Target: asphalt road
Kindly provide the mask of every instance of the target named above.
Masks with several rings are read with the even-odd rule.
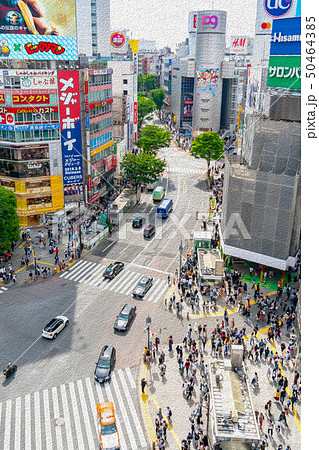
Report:
[[[188,239],[196,226],[197,212],[206,211],[208,204],[208,194],[203,174],[206,168],[205,162],[194,159],[186,153],[167,148],[159,152],[169,164],[161,182],[165,190],[165,196],[173,200],[173,210],[168,219],[162,221],[157,218],[151,192],[144,194],[135,210],[126,217],[120,229],[108,239],[103,241],[82,260],[60,275],[18,287],[12,286],[1,297],[0,327],[1,331],[0,354],[0,367],[4,368],[9,361],[13,361],[19,366],[15,376],[3,381],[0,389],[0,448],[5,450],[14,448],[33,449],[82,449],[97,448],[96,402],[113,399],[116,409],[122,448],[139,449],[147,448],[147,440],[140,414],[137,395],[139,366],[147,337],[145,319],[148,314],[152,319],[151,331],[165,339],[170,330],[174,329],[174,334],[183,338],[186,325],[166,310],[162,304],[167,288],[167,273],[173,275],[177,267],[180,241]],[[92,378],[101,347],[106,344],[114,345],[117,352],[116,366],[111,382],[104,386],[97,385]],[[137,315],[128,332],[124,334],[114,333],[113,326],[116,316],[125,303],[137,304]],[[66,315],[71,323],[52,341],[41,338],[41,329],[55,315]],[[154,285],[143,300],[133,300],[131,293],[139,278],[146,273],[154,278]],[[145,221],[156,224],[156,235],[150,240],[144,240],[142,229],[132,230],[131,221],[135,215],[142,215]],[[109,261],[119,260],[125,263],[124,271],[110,282],[103,281],[102,273]]]

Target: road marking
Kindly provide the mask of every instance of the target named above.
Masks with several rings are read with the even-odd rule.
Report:
[[[25,447],[26,450],[31,450],[31,409],[30,398],[30,394],[25,395],[25,406],[24,410],[25,414],[25,437],[24,441]]]
[[[41,444],[41,419],[40,398],[40,393],[35,391],[34,396],[34,410],[35,430],[35,434],[36,450],[41,450],[42,445]]]
[[[125,276],[125,278],[124,276],[121,280],[121,285],[118,291],[119,292],[121,293],[125,291],[123,290],[126,290],[128,285],[131,283],[133,278],[136,279],[140,275],[135,272],[131,272],[128,276],[126,271]],[[134,285],[134,280],[133,283]]]
[[[127,401],[137,432],[139,440],[142,446],[142,447],[147,446],[147,445],[141,425],[138,419],[137,413],[131,396],[129,390],[129,389],[126,383],[123,372],[119,369],[118,373],[121,383],[123,387],[123,391]]]
[[[148,300],[148,301],[152,301],[155,303],[157,303],[160,297],[160,292],[165,292],[168,287],[167,282],[164,280],[160,280],[160,283],[157,288],[153,293]]]
[[[81,260],[77,262],[71,266],[71,268],[66,271],[63,272],[60,276],[60,277],[64,277],[68,274],[70,274],[73,270],[78,268],[82,265],[84,264],[85,260]]]
[[[141,386],[140,388],[140,393],[142,400],[141,408],[142,410],[142,415],[147,431],[149,438],[150,442],[156,442],[157,439],[154,427],[153,426],[153,421],[152,421],[149,409],[148,398],[146,394],[142,392]],[[147,365],[143,364],[140,377],[141,379],[146,378],[147,374]]]
[[[83,437],[81,428],[80,423],[80,419],[78,409],[78,403],[75,392],[74,384],[73,382],[69,382],[69,387],[71,399],[73,413],[74,417],[74,421],[76,430],[76,434],[78,443],[78,449],[85,450],[84,444],[83,441]]]
[[[97,413],[96,407],[96,403],[94,397],[91,381],[91,380],[89,377],[85,379],[88,395],[89,397],[92,414],[93,417],[95,417]],[[98,429],[97,420],[98,419],[94,420],[95,430],[96,428],[96,433],[98,436]]]
[[[121,274],[120,274],[118,279],[116,280],[112,280],[111,283],[111,288],[110,286],[109,290],[112,291],[125,279],[127,275],[125,270],[123,270]],[[108,287],[108,282],[107,285]]]
[[[50,408],[48,391],[46,388],[43,392],[44,413],[45,423],[46,448],[48,450],[52,450],[52,440],[51,427]]]
[[[138,281],[141,277],[141,274],[137,273],[136,272],[134,276],[130,281],[130,282],[126,284],[123,289],[118,292],[123,293],[125,290],[125,294],[128,295],[132,290],[134,286]]]
[[[127,445],[125,440],[123,431],[119,417],[117,412],[115,411],[116,422],[119,433],[120,439],[120,443],[121,449],[126,450],[127,450]],[[113,402],[113,404],[115,404],[114,400],[109,384],[105,384],[104,387],[107,395],[107,399]]]
[[[15,410],[15,449],[19,449],[20,448],[21,434],[21,397],[19,397],[16,399]]]
[[[89,261],[89,264],[85,267],[79,271],[69,277],[69,280],[77,281],[81,281],[85,279],[85,277],[91,270],[95,267],[96,263],[90,263]],[[93,264],[93,266],[91,265]],[[84,276],[82,275],[86,275]]]
[[[90,277],[86,279],[86,284],[89,284],[90,286],[95,285],[95,284],[97,280],[101,280],[100,281],[99,285],[104,282],[103,271],[103,266],[101,265],[100,264]]]
[[[173,428],[164,413],[163,414],[163,418],[166,422],[170,431],[172,434],[180,449],[181,445],[181,442]],[[149,402],[151,399],[156,406],[159,411],[160,407],[160,406],[154,394],[149,397]]]
[[[94,383],[96,387],[97,395],[98,395],[99,403],[103,403],[104,401],[104,399],[100,383],[96,381],[94,382],[96,383]]]
[[[10,450],[10,445],[11,425],[11,415],[12,405],[12,401],[11,399],[6,401],[5,423],[4,438],[4,445],[3,450]]]
[[[112,241],[111,244],[110,244],[103,250],[101,251],[104,252],[116,242],[117,241]]]
[[[85,399],[82,382],[83,381],[79,380],[77,382],[79,395],[82,408],[82,412],[84,420],[86,432],[88,440],[90,450],[94,450],[96,446],[95,445],[94,439],[93,437],[89,419],[89,416]]]
[[[113,373],[112,379],[112,383],[114,386],[115,394],[117,398],[124,420],[124,422],[128,435],[131,439],[132,449],[138,449],[134,436],[129,420],[127,414],[125,406],[123,400],[116,378]]]
[[[55,420],[59,418],[60,417],[59,410],[59,403],[57,391],[57,387],[56,386],[52,388],[52,398],[53,410],[54,418]],[[57,448],[63,448],[62,435],[62,428],[56,424],[55,424],[57,446]]]
[[[136,384],[134,380],[132,375],[131,370],[129,367],[126,367],[125,370],[131,386],[134,390],[136,388]]]
[[[83,265],[81,267],[79,271],[75,270],[67,272],[65,278],[70,279],[75,275],[76,276],[86,269],[88,267],[89,267],[90,262],[89,261],[85,261]]]
[[[65,427],[67,440],[68,450],[74,450],[73,441],[72,431],[71,426],[70,415],[69,411],[67,395],[66,391],[66,387],[64,384],[60,387],[62,402],[63,413],[65,421]]]

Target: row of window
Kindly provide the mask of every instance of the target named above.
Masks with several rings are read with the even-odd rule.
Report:
[[[0,159],[0,175],[6,176],[14,178],[30,178],[35,177],[50,176],[50,161],[43,161],[36,163],[32,161],[26,162],[18,162],[3,160]]]
[[[46,122],[50,123],[59,120],[59,115],[58,111],[52,111],[54,112],[44,113],[31,113],[33,112],[25,113],[15,113],[15,121],[18,122],[28,122],[37,123]],[[37,120],[37,117],[41,117],[40,120]]]
[[[104,89],[106,90],[90,91],[89,94],[89,103],[93,103],[99,101],[110,99],[111,99],[112,95],[112,89]]]
[[[17,148],[8,146],[0,145],[0,155],[1,159],[12,160],[22,160],[20,161],[36,160],[49,159],[49,153],[48,146],[46,145],[35,148],[27,148],[29,147],[23,148],[24,147]]]
[[[100,160],[105,158],[112,154],[113,152],[113,146],[112,146],[103,150],[95,155],[91,157],[91,164],[93,165],[100,161]],[[100,168],[98,168],[99,172],[101,172]]]
[[[104,114],[108,113],[108,112],[112,111],[112,104],[106,104],[106,105],[94,107],[95,108],[90,108],[89,115],[91,117],[95,117]]]
[[[108,117],[98,122],[90,124],[90,133],[91,135],[106,129],[111,126],[112,126],[112,117]]]
[[[96,75],[90,75],[89,80],[89,86],[96,86],[108,84],[111,84],[112,80],[112,75],[110,74],[100,74]]]
[[[0,140],[7,141],[17,142],[32,141],[56,140],[60,138],[60,134],[59,130],[53,130],[34,130],[16,131],[0,130]]]

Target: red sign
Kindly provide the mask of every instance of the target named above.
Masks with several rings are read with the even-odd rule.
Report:
[[[118,32],[111,34],[111,36],[110,41],[112,46],[116,48],[119,48],[123,46],[125,42],[125,38],[123,34]]]
[[[48,104],[50,103],[50,99],[49,95],[45,94],[29,94],[27,95],[12,95],[12,103],[15,104]]]
[[[5,104],[5,95],[4,94],[0,94],[0,104]]]
[[[0,123],[3,125],[7,124],[8,125],[14,125],[15,121],[14,119],[14,115],[10,113],[9,114],[1,113],[0,114]]]
[[[88,175],[88,192],[91,194],[92,187],[91,182],[91,175]]]
[[[134,124],[137,124],[137,102],[134,102]]]
[[[90,104],[90,109],[101,106],[105,106],[105,105],[113,103],[113,98],[109,99],[93,103]]]

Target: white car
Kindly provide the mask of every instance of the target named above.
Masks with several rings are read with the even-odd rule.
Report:
[[[62,330],[64,328],[69,324],[69,321],[67,317],[63,316],[57,316],[49,322],[44,328],[42,331],[42,337],[49,339],[55,339],[57,336]]]

